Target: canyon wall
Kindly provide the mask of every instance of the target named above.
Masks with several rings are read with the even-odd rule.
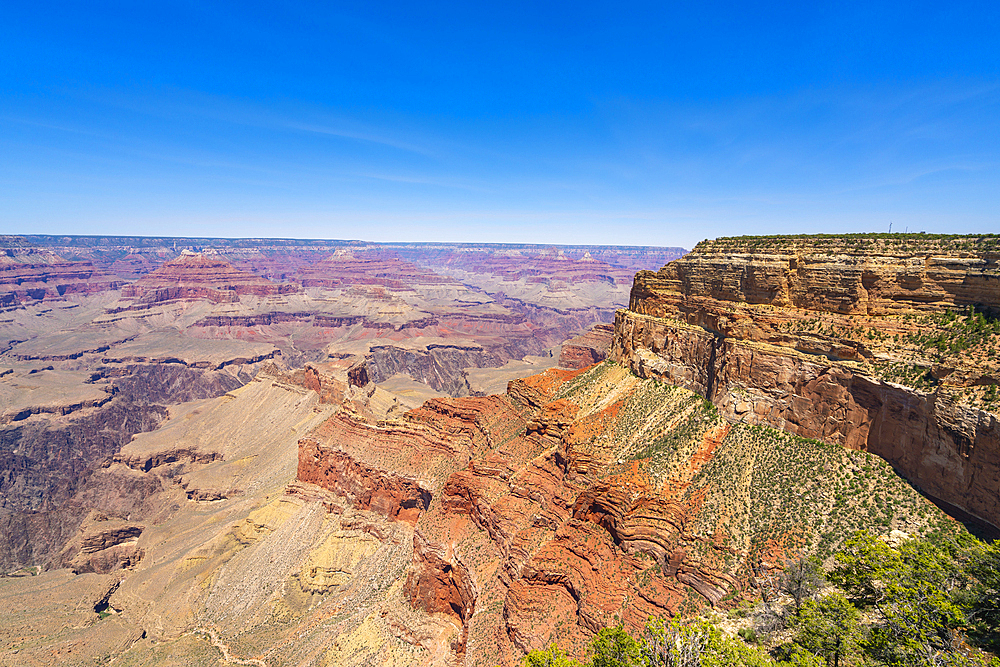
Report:
[[[95,470],[110,463],[112,457],[137,434],[155,430],[168,414],[167,405],[223,394],[243,384],[230,373],[188,368],[179,364],[153,365],[131,365],[109,379],[108,389],[109,401],[100,407],[75,411],[58,420],[22,419],[0,427],[0,533],[6,538],[0,542],[0,570],[5,572],[27,565],[53,566],[66,540],[77,531],[88,508],[72,499],[88,483]]]
[[[722,239],[700,243],[693,252],[655,272],[637,273],[628,309],[617,312],[612,357],[642,377],[659,379],[690,389],[711,400],[731,420],[776,426],[801,436],[871,452],[883,457],[921,490],[993,526],[1000,526],[1000,431],[995,406],[980,401],[1000,379],[989,343],[978,342],[971,350],[945,354],[919,346],[923,336],[959,336],[934,317],[949,310],[970,309],[989,314],[1000,308],[1000,249],[995,238],[845,237]],[[915,368],[922,387],[886,371],[895,364]]]
[[[298,292],[302,288],[293,284],[276,284],[257,275],[237,269],[224,259],[192,253],[185,253],[176,259],[164,263],[154,271],[136,281],[125,286],[122,293],[123,298],[139,299],[147,303],[157,303],[179,299],[205,299],[214,303],[225,303],[238,301],[241,295],[273,296]]]
[[[53,253],[42,249],[23,247],[13,247],[0,250],[0,309],[10,309],[29,303],[58,299],[66,295],[87,295],[120,288],[123,283],[121,279],[96,267],[90,261],[66,261]]]
[[[709,606],[730,607],[751,596],[757,574],[779,567],[789,554],[827,552],[862,527],[920,533],[943,516],[876,457],[845,448],[825,446],[770,429],[729,422],[695,393],[636,375],[617,363],[603,362],[578,370],[557,369],[509,383],[506,395],[436,399],[392,419],[372,419],[347,405],[299,441],[297,483],[318,486],[356,512],[368,513],[411,533],[409,566],[399,580],[402,606],[387,602],[374,624],[414,647],[431,650],[434,642],[419,639],[419,629],[428,617],[448,619],[455,629],[447,645],[453,664],[517,664],[525,652],[556,642],[581,657],[595,632],[620,623],[637,632],[649,617],[667,618]],[[874,511],[867,502],[892,509]]]

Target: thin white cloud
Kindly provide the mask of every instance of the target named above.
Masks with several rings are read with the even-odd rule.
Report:
[[[282,127],[294,130],[330,136],[377,144],[427,156],[433,156],[433,151],[417,145],[375,135],[349,131],[331,127],[294,122],[285,122]]]

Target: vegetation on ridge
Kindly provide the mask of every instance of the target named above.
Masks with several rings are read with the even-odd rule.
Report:
[[[954,528],[919,539],[905,539],[894,545],[865,532],[857,532],[835,556],[835,565],[824,573],[815,564],[802,568],[803,561],[790,561],[774,587],[760,586],[764,599],[753,611],[741,608],[732,615],[738,623],[700,618],[686,621],[650,619],[640,633],[632,633],[620,626],[601,629],[590,644],[586,667],[717,667],[740,664],[749,667],[823,667],[831,665],[856,667],[949,666],[1000,666],[1000,659],[988,652],[1000,650],[1000,544],[987,545],[960,530]],[[546,649],[533,651],[524,658],[522,667],[571,667],[580,665],[553,644]]]
[[[884,380],[926,391],[943,388],[959,402],[977,408],[996,410],[1000,405],[996,380],[1000,375],[1000,318],[970,306],[964,309],[929,313],[913,313],[866,318],[822,316],[784,321],[779,328],[782,332],[861,344],[874,355],[867,372]],[[940,367],[937,376],[931,367],[936,365]],[[952,371],[965,369],[953,376]]]
[[[604,410],[613,412],[614,417],[590,430],[588,449],[607,452],[615,457],[604,471],[605,476],[634,475],[657,487],[662,484],[675,488],[688,509],[688,533],[697,539],[684,544],[691,556],[745,579],[761,562],[772,565],[793,553],[812,553],[827,562],[848,537],[861,528],[885,535],[895,528],[916,536],[934,533],[953,522],[895,472],[889,464],[873,454],[796,436],[770,427],[726,422],[712,404],[690,391],[661,382],[637,379],[609,360],[577,376],[559,389],[558,397],[573,400],[585,408],[595,395],[607,400],[609,386],[622,386],[623,377],[635,384]],[[704,601],[696,596],[683,606],[692,613],[703,607]],[[713,444],[706,439],[713,433],[722,439]]]
[[[703,240],[695,246],[694,252],[724,249],[739,249],[743,251],[756,251],[788,244],[808,244],[819,249],[841,247],[854,250],[865,251],[879,249],[891,252],[902,251],[916,251],[931,247],[946,247],[951,250],[977,252],[994,252],[1000,249],[1000,235],[991,233],[963,235],[915,233],[847,233],[840,234],[761,235],[751,236],[722,237]]]

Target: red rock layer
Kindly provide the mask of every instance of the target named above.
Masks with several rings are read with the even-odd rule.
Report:
[[[13,252],[6,256],[0,256],[0,307],[11,307],[39,301],[55,299],[72,294],[92,294],[120,288],[124,282],[115,276],[97,269],[89,261],[69,262],[50,255],[43,258],[50,261],[40,262],[32,261],[32,254],[14,256]]]
[[[573,369],[581,369],[604,360],[608,356],[614,331],[613,325],[608,324],[597,324],[589,331],[568,341],[562,345],[559,360],[559,367]]]
[[[297,292],[300,288],[296,285],[273,283],[259,276],[236,269],[226,260],[195,254],[183,254],[179,258],[166,262],[154,271],[124,288],[122,294],[124,298],[140,299],[146,302],[160,302],[178,299],[204,299],[219,303],[238,301],[241,295],[270,296]]]
[[[821,316],[828,326],[865,327],[888,334],[905,333],[905,320],[889,314],[941,310],[974,304],[986,310],[1000,310],[1000,253],[991,240],[841,239],[726,239],[702,243],[691,253],[656,272],[640,272],[635,278],[629,311],[618,311],[611,356],[641,376],[664,380],[692,390],[713,401],[727,418],[779,427],[799,435],[872,452],[883,457],[925,492],[993,525],[1000,526],[1000,425],[994,414],[959,404],[950,392],[925,392],[877,379],[868,363],[876,357],[868,342],[828,334],[791,332],[789,324]],[[981,374],[977,382],[997,382]]]
[[[594,423],[615,418],[617,404],[580,420],[580,409],[573,401],[555,398],[554,392],[578,373],[554,369],[541,376],[511,382],[506,396],[431,400],[399,421],[368,423],[351,411],[342,411],[300,442],[298,480],[323,486],[357,505],[415,525],[412,564],[403,590],[414,608],[450,615],[463,630],[451,649],[468,662],[515,663],[525,651],[541,647],[552,637],[581,651],[593,633],[619,619],[637,630],[649,616],[673,615],[691,588],[712,604],[740,585],[723,567],[723,557],[691,557],[691,545],[701,541],[688,530],[690,507],[677,495],[685,483],[674,478],[667,484],[654,483],[637,463],[607,478],[612,453],[592,450]],[[708,438],[680,477],[689,480],[725,433]]]

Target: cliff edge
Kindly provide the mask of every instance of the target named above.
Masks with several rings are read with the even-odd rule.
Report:
[[[774,426],[798,435],[877,454],[928,495],[993,527],[1000,525],[1000,428],[997,424],[1000,328],[1000,236],[880,235],[721,238],[700,243],[692,252],[655,272],[641,271],[636,275],[628,309],[617,312],[611,357],[641,377],[662,380],[690,389],[711,400],[728,420]]]

